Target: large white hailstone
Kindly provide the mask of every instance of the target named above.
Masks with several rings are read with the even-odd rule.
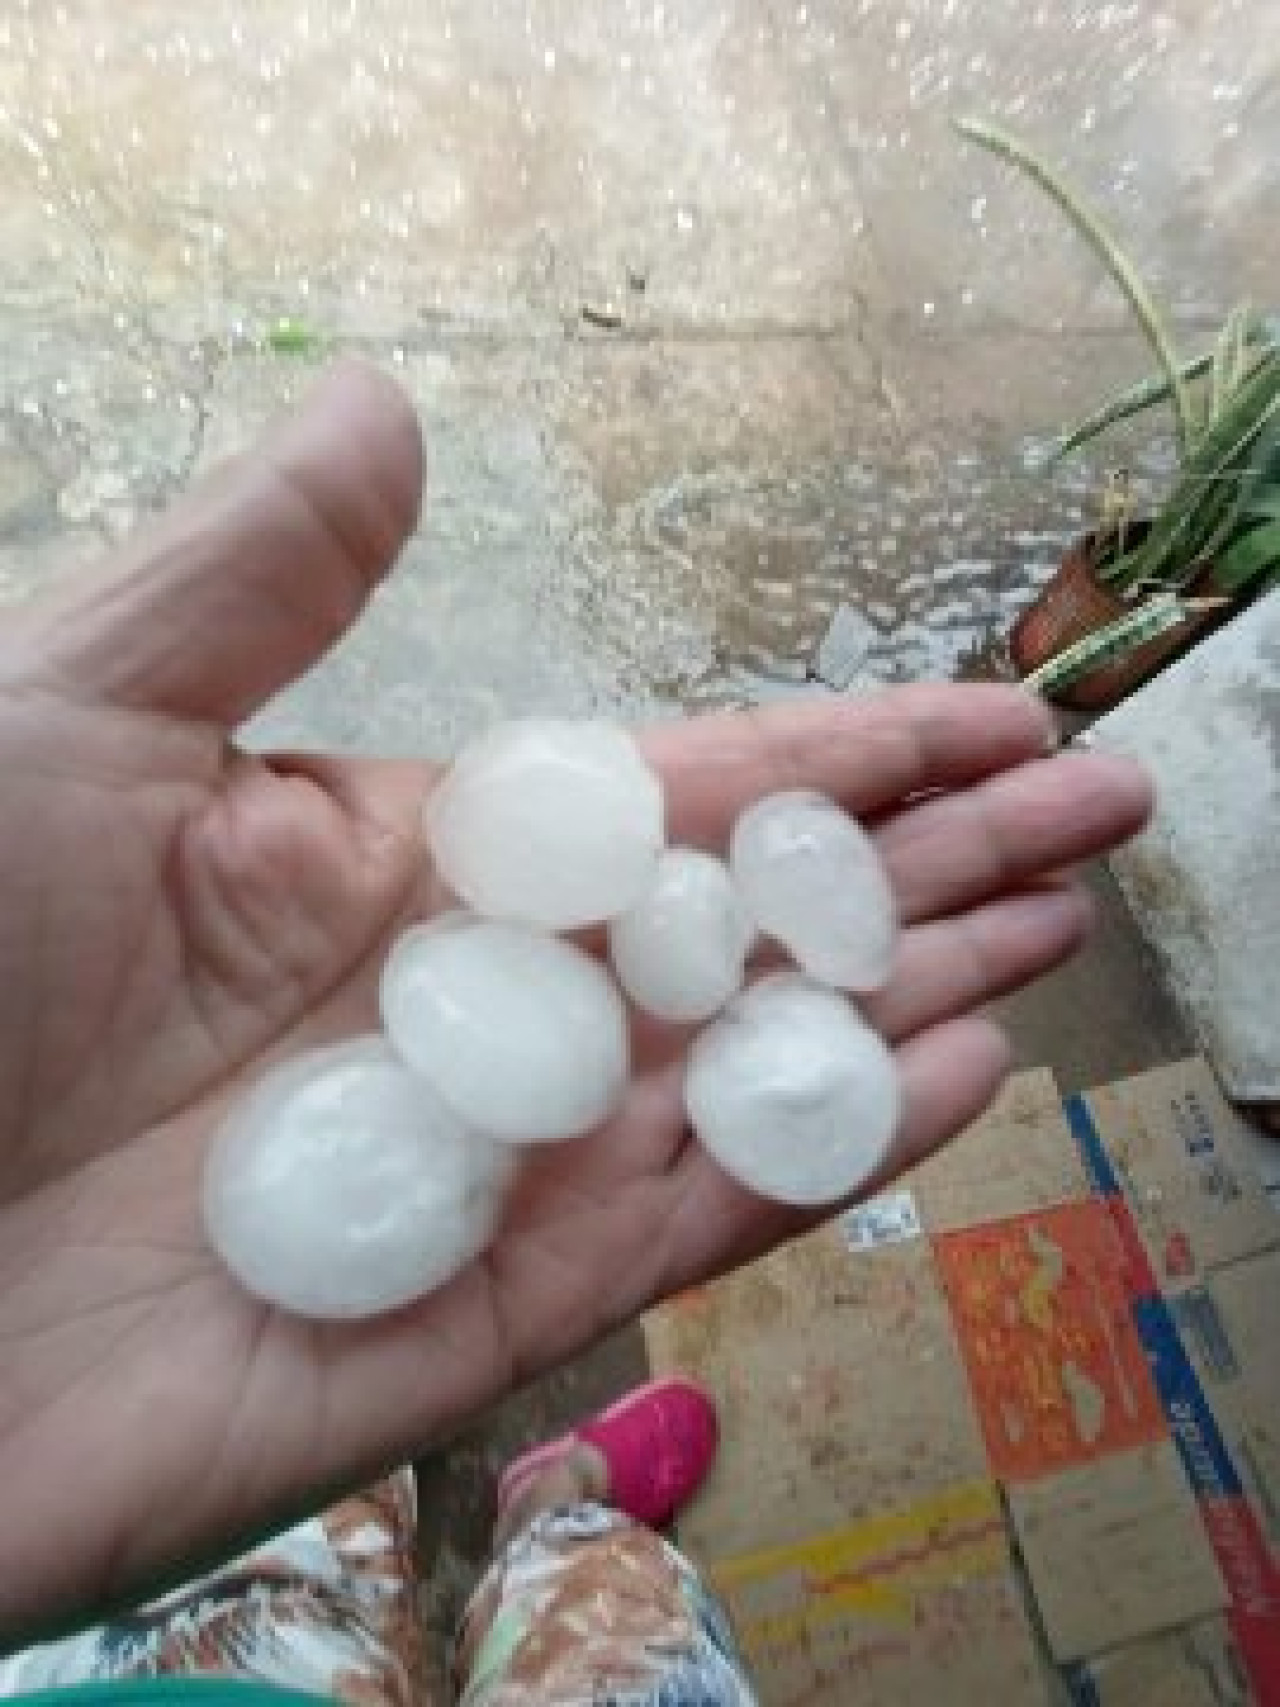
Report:
[[[691,848],[676,847],[661,853],[647,888],[634,907],[611,924],[609,934],[610,955],[618,979],[636,1005],[661,1018],[680,1023],[702,1020],[717,1012],[740,987],[754,931],[725,864],[713,856]]]
[[[558,1141],[587,1132],[608,1117],[625,1089],[630,1064],[626,1012],[618,989],[599,964],[575,946],[520,925],[452,913],[442,921],[412,928],[395,943],[384,969],[380,998],[386,1034],[404,1061],[433,1085],[465,1122],[508,1144]]]
[[[236,1278],[255,1295],[302,1316],[335,1319],[359,1318],[390,1310],[443,1285],[487,1245],[495,1227],[510,1160],[490,1139],[468,1130],[435,1093],[406,1069],[382,1037],[367,1036],[305,1053],[268,1070],[233,1109],[211,1145],[204,1173],[203,1212],[209,1241]]]
[[[436,867],[453,891],[478,913],[558,931],[575,929],[614,917],[633,905],[648,881],[665,836],[662,786],[628,733],[605,723],[530,719],[501,724],[463,750],[426,804],[423,824]]]
[[[899,1118],[900,1090],[892,1052],[841,995],[796,973],[778,973],[748,988],[693,1042],[686,1074],[686,1107],[699,1140],[725,1170],[758,1194],[796,1205],[815,1205],[841,1199],[857,1189],[886,1158]]]
[[[889,978],[898,929],[893,892],[874,845],[861,826],[824,795],[805,791],[789,791],[766,796],[741,813],[732,833],[729,864],[740,894],[759,929],[781,942],[804,971],[820,982],[856,992],[878,988]]]

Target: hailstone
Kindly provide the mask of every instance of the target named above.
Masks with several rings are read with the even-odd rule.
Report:
[[[743,812],[731,833],[730,866],[739,891],[758,928],[781,942],[804,972],[820,982],[857,992],[877,988],[888,980],[898,931],[892,889],[873,843],[862,828],[827,797],[806,791],[787,791],[762,798]]]
[[[629,1053],[625,1007],[615,986],[601,966],[577,947],[518,924],[450,914],[444,922],[411,928],[393,945],[380,985],[383,1022],[392,1045],[407,1064],[429,1082],[465,1122],[508,1144],[527,1144],[570,1138],[601,1124],[620,1099],[628,1079]]]
[[[475,912],[555,930],[569,930],[610,919],[633,905],[648,881],[665,836],[662,788],[629,733],[604,723],[529,719],[500,725],[465,749],[427,801],[423,822],[431,854],[444,880]]]
[[[209,1242],[246,1290],[287,1310],[310,1317],[352,1320],[389,1310],[444,1284],[490,1242],[510,1161],[491,1140],[472,1131],[397,1059],[383,1038],[368,1036],[301,1054],[266,1071],[231,1112],[212,1143],[204,1168],[203,1211]]]
[[[634,907],[611,924],[609,931],[610,954],[616,975],[628,995],[640,1008],[675,1023],[703,1020],[719,1010],[740,987],[754,931],[723,861],[692,848],[676,847],[662,852],[646,889]]]
[[[891,1051],[841,995],[796,973],[777,973],[748,988],[694,1041],[688,1061],[685,1090],[688,1113],[700,1142],[725,1170],[758,1194],[791,1204],[814,1205],[842,1199],[863,1183],[886,1158],[901,1110],[898,1077]]]

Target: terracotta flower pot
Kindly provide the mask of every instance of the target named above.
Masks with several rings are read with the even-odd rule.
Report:
[[[1096,535],[1089,534],[1072,548],[1046,586],[1013,626],[1008,645],[1019,676],[1027,676],[1066,647],[1121,616],[1131,608],[1095,574]],[[1050,698],[1076,711],[1097,713],[1112,708],[1222,619],[1217,613],[1198,613],[1163,635],[1089,672],[1071,685],[1051,691]],[[1213,593],[1212,569],[1199,576],[1188,591],[1197,594]]]

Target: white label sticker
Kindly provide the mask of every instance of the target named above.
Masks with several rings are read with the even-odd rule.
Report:
[[[880,1195],[854,1208],[841,1217],[840,1224],[850,1251],[860,1251],[909,1240],[921,1236],[922,1228],[915,1200],[909,1189],[897,1189]]]

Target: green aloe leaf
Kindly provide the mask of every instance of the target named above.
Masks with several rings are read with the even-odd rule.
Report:
[[[1065,688],[1091,672],[1130,654],[1140,647],[1178,627],[1191,613],[1190,607],[1174,593],[1157,594],[1125,614],[1062,650],[1024,678],[1025,685],[1044,694]]]
[[[1222,521],[1206,544],[1205,555],[1214,556],[1221,552],[1238,528],[1255,517],[1257,500],[1280,488],[1280,408],[1263,423],[1256,440],[1249,447],[1248,460]]]
[[[1170,335],[1154,301],[1132,262],[1098,216],[1088,207],[1081,195],[1020,139],[997,125],[971,118],[957,121],[956,129],[968,139],[1021,169],[1058,207],[1097,256],[1130,305],[1170,389],[1180,454],[1187,455],[1194,435],[1194,422],[1190,398]]]
[[[1214,566],[1214,582],[1223,594],[1237,597],[1251,590],[1255,583],[1280,570],[1280,521],[1270,521],[1239,537],[1216,560]]]
[[[1047,463],[1051,467],[1096,438],[1111,427],[1168,401],[1172,394],[1169,380],[1162,374],[1154,374],[1114,396],[1064,434],[1052,450]],[[1279,326],[1263,317],[1249,315],[1244,328],[1245,346],[1251,358],[1260,350],[1264,354],[1276,346]],[[1180,375],[1189,387],[1214,372],[1217,347],[1183,364]],[[1234,384],[1230,383],[1230,361],[1223,378],[1223,394],[1235,387],[1246,374],[1238,375]],[[1220,402],[1209,407],[1211,421],[1220,412]]]
[[[1206,426],[1211,428],[1219,417],[1226,397],[1237,388],[1242,379],[1241,364],[1250,317],[1247,305],[1240,305],[1229,314],[1219,334],[1212,355],[1209,395],[1207,406]]]
[[[1117,394],[1069,430],[1054,447],[1049,458],[1049,466],[1053,466],[1115,425],[1168,401],[1173,392],[1168,377],[1156,374]],[[1184,384],[1190,384],[1207,374],[1213,365],[1213,353],[1206,353],[1185,364],[1180,371]]]

